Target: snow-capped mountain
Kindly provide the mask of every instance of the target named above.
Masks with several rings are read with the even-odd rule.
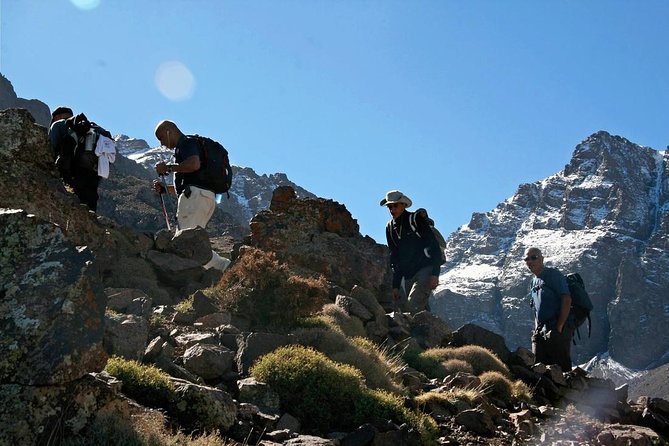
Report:
[[[572,349],[575,362],[581,363],[604,351],[626,368],[641,369],[666,363],[669,350],[669,161],[669,154],[640,146],[620,137],[598,131],[578,145],[569,164],[560,172],[537,183],[521,185],[515,195],[500,204],[490,212],[473,214],[471,221],[448,237],[446,253],[447,263],[443,266],[440,284],[432,304],[433,311],[455,326],[469,322],[477,323],[503,335],[510,347],[529,346],[533,313],[527,295],[531,274],[521,259],[526,248],[533,246],[542,249],[547,265],[556,267],[565,272],[580,271],[595,306],[592,315],[592,337],[588,338],[587,327],[580,330],[582,338]]]
[[[250,219],[261,210],[268,209],[274,189],[280,186],[288,185],[294,188],[299,198],[316,196],[303,188],[290,181],[286,175],[281,173],[258,175],[253,169],[234,165],[234,152],[230,152],[230,157],[233,164],[233,182],[229,194],[229,199],[224,196],[218,205],[221,210],[232,216],[235,222],[245,233],[248,229]],[[117,135],[115,139],[118,153],[134,161],[145,168],[150,175],[155,175],[154,166],[161,161],[168,161],[172,159],[174,151],[163,147],[150,147],[145,140],[132,138],[125,135]]]

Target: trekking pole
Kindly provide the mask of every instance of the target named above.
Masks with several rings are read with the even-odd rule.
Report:
[[[167,227],[168,231],[171,231],[171,226],[170,224],[168,215],[164,198],[162,192],[159,193],[163,212]]]
[[[180,227],[179,222],[177,216],[177,210],[178,206],[175,202],[174,210],[176,227],[177,230],[180,230]],[[167,194],[168,193],[169,195],[169,190],[166,182],[165,175],[160,175],[160,178],[163,186]]]

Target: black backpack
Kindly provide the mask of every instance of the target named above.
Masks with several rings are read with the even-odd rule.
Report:
[[[191,135],[190,137],[195,138],[199,143],[201,150],[201,168],[193,174],[193,184],[197,185],[210,190],[217,194],[222,193],[227,193],[229,199],[229,190],[232,184],[233,171],[229,161],[228,151],[218,142],[209,138],[198,135]]]
[[[72,161],[78,166],[88,170],[97,171],[98,161],[98,157],[95,153],[97,142],[101,135],[112,139],[112,134],[95,123],[88,120],[85,114],[81,113],[68,119],[67,124],[70,134],[76,142]]]
[[[575,325],[575,330],[580,340],[581,338],[579,328],[585,321],[587,318],[588,322],[588,329],[589,337],[591,334],[591,321],[590,312],[593,310],[594,306],[585,288],[584,282],[579,273],[574,272],[566,275],[567,282],[572,301],[570,313],[573,317]]]

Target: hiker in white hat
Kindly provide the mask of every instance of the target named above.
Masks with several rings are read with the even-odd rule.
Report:
[[[435,236],[429,224],[426,212],[412,212],[405,210],[412,205],[411,199],[398,190],[393,190],[386,193],[385,197],[380,201],[380,205],[388,208],[392,218],[386,225],[386,239],[391,252],[391,266],[393,271],[392,288],[393,302],[403,310],[407,310],[413,313],[429,309],[429,299],[438,282],[440,267],[443,262],[443,254]],[[405,287],[401,292],[403,279]]]

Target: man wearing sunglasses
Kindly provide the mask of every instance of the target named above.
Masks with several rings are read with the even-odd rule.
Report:
[[[379,204],[387,207],[392,217],[386,227],[386,239],[391,252],[390,262],[393,272],[392,291],[393,303],[412,313],[429,310],[429,300],[433,289],[437,287],[442,258],[439,245],[425,218],[411,218],[413,213],[405,210],[412,205],[412,201],[400,191],[395,190],[388,192]],[[400,292],[402,280],[404,280],[404,293]]]
[[[570,347],[573,331],[573,324],[569,319],[571,303],[571,297],[565,276],[558,269],[544,266],[544,259],[540,249],[532,247],[526,250],[524,260],[528,268],[534,275],[531,284],[530,292],[532,299],[532,305],[535,311],[535,328],[532,339],[532,346],[537,362],[559,365],[564,372],[570,371],[572,366],[570,355]]]

